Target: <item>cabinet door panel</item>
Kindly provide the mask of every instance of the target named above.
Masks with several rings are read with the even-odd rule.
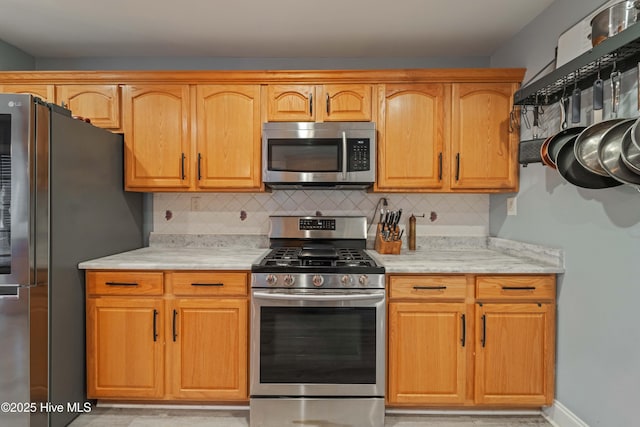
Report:
[[[261,182],[261,153],[260,88],[256,85],[202,85],[197,87],[198,159],[198,168],[197,184],[200,189],[259,189]]]
[[[175,321],[175,337],[172,341],[172,395],[181,398],[201,399],[246,400],[248,396],[247,364],[248,304],[246,299],[185,299],[175,300],[172,315]]]
[[[348,85],[324,85],[320,108],[322,113],[323,121],[370,121],[372,116],[372,85],[358,85],[350,84]]]
[[[317,107],[317,102],[314,85],[267,85],[267,121],[314,121]]]
[[[54,85],[40,84],[2,84],[0,87],[0,92],[3,93],[28,94],[38,97],[48,102],[54,102],[55,98],[55,94]]]
[[[415,404],[442,403],[462,403],[465,398],[466,366],[466,335],[466,324],[466,307],[464,303],[393,303],[389,303],[389,403],[411,403]]]
[[[123,91],[123,109],[125,140],[125,173],[127,189],[167,189],[188,187],[190,139],[189,110],[189,85],[141,85],[139,86],[124,86]]]
[[[452,153],[451,158],[454,177],[450,186],[455,189],[474,189],[478,188],[495,189],[517,189],[517,134],[509,131],[509,120],[513,95],[517,85],[509,83],[505,84],[487,83],[453,84]]]
[[[120,128],[120,95],[118,85],[62,85],[56,86],[56,102],[59,104],[64,102],[74,115],[90,119],[92,124],[96,126],[111,129],[116,129]]]
[[[476,318],[476,402],[486,404],[504,404],[547,405],[552,403],[553,388],[554,328],[554,304],[484,304],[478,307]]]
[[[403,189],[416,190],[437,189],[443,186],[443,179],[442,161],[445,132],[444,124],[445,116],[445,86],[437,83],[432,85],[387,85],[385,91],[384,106],[381,115],[382,121],[378,163],[379,169],[377,187],[381,189]]]
[[[163,395],[163,376],[164,350],[162,332],[162,314],[162,299],[103,297],[87,299],[87,377],[89,398],[111,397],[118,398],[157,398]]]

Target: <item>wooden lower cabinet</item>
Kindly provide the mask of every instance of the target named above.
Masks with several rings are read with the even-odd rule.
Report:
[[[441,406],[541,407],[552,404],[554,391],[555,319],[555,277],[551,275],[388,275],[389,300],[388,309],[388,382],[387,404],[401,406]]]
[[[150,399],[162,397],[164,392],[163,382],[164,354],[163,340],[159,333],[162,329],[164,314],[162,298],[120,297],[110,297],[87,298],[87,393],[89,398],[113,398]]]
[[[248,395],[247,384],[247,336],[248,302],[244,299],[188,298],[181,298],[170,302],[171,329],[169,333],[171,339],[167,346],[170,354],[170,363],[168,363],[168,375],[170,386],[170,394],[172,398],[198,400],[246,400]]]
[[[246,272],[164,272],[88,271],[87,276],[87,369],[88,397],[94,399],[137,400],[244,401],[248,400],[248,308]]]

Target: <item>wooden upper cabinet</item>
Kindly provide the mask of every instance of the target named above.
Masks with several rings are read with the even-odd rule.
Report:
[[[452,139],[451,166],[453,173],[451,184],[452,189],[467,190],[480,189],[510,191],[518,191],[518,170],[517,155],[518,133],[509,131],[509,120],[513,97],[518,85],[513,83],[461,83],[453,84]]]
[[[0,92],[3,93],[29,94],[40,98],[48,102],[55,102],[55,89],[54,85],[44,84],[0,84]]]
[[[110,129],[119,129],[121,125],[120,122],[120,89],[117,84],[97,85],[89,84],[91,85],[57,85],[55,89],[56,93],[56,103],[62,105],[71,110],[73,115],[90,119],[92,124],[99,127]]]
[[[377,188],[384,190],[415,190],[440,189],[448,181],[445,176],[444,165],[446,127],[445,123],[446,109],[449,104],[449,86],[442,84],[384,85],[380,112],[378,150],[378,173]]]
[[[315,117],[314,104],[318,100],[315,96],[315,85],[268,85],[266,90],[267,92],[267,121],[314,121]]]
[[[321,85],[322,92],[319,113],[322,117],[322,121],[372,121],[372,86],[367,84],[351,84],[339,85]]]
[[[373,86],[368,84],[340,84],[318,85],[275,84],[267,86],[266,92],[267,120],[272,121],[372,121]]]
[[[261,185],[261,136],[260,89],[259,85],[198,85],[196,91],[197,143],[196,188],[211,190],[258,190]]]
[[[191,134],[189,110],[190,106],[189,85],[125,85],[123,89],[123,127],[125,134],[125,185],[128,190],[156,190],[185,189],[189,187]]]

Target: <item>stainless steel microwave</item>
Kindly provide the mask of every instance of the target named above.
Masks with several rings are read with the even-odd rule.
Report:
[[[323,123],[303,122],[271,122],[262,124],[262,177],[265,185],[274,188],[320,189],[325,188],[368,188],[375,182],[376,149],[376,135],[375,122],[327,122]]]

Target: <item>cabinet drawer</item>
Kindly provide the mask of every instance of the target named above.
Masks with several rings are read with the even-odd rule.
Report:
[[[238,296],[247,296],[247,273],[213,272],[173,272],[171,277],[173,288],[173,294],[178,295],[202,295],[213,296],[222,295],[229,296],[233,295]]]
[[[548,276],[489,276],[476,278],[476,298],[480,300],[551,300],[555,299],[555,277],[550,275]]]
[[[87,293],[90,295],[159,295],[163,295],[163,272],[154,272],[110,271],[87,271]]]
[[[389,290],[391,298],[428,299],[443,300],[460,299],[464,299],[466,294],[466,276],[391,276]]]

